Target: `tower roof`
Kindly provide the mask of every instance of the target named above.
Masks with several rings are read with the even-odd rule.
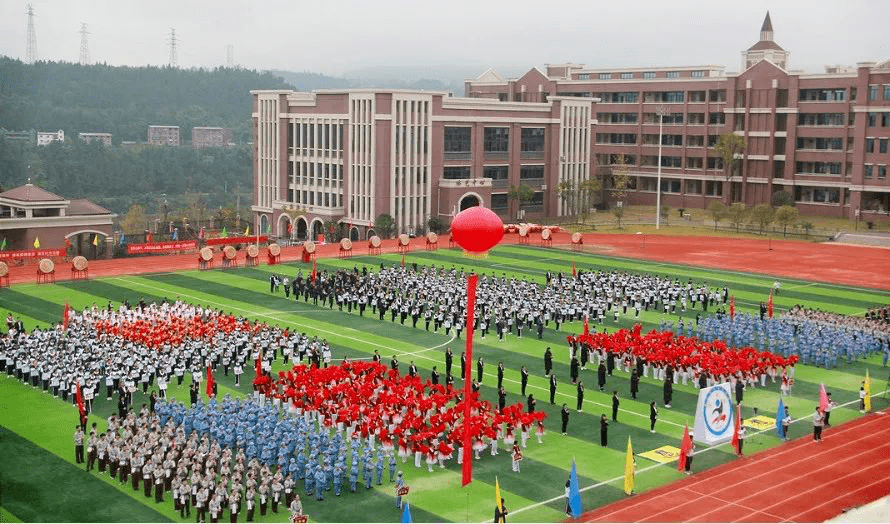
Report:
[[[773,32],[773,28],[771,22],[769,11],[767,11],[761,30],[761,32]]]

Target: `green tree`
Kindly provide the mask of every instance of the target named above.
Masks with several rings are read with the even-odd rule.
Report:
[[[519,216],[521,214],[522,206],[532,200],[534,196],[534,191],[531,187],[524,183],[520,182],[519,186],[515,186],[511,185],[508,194],[508,199],[512,201],[518,201],[518,206],[517,211]]]
[[[427,226],[428,230],[432,232],[437,234],[441,234],[447,230],[444,223],[440,217],[436,216],[431,216],[427,221]]]
[[[712,150],[721,158],[726,179],[729,180],[733,174],[733,169],[737,155],[746,149],[747,145],[744,138],[730,131],[721,134]]]
[[[378,236],[385,239],[391,237],[395,231],[395,223],[393,217],[388,214],[380,214],[376,219],[374,223],[373,228]]]
[[[735,226],[736,232],[739,232],[741,224],[745,222],[749,211],[743,202],[735,202],[728,209],[728,213],[731,223]]]
[[[143,234],[147,226],[148,220],[145,214],[143,206],[136,204],[132,204],[125,216],[120,221],[120,226],[123,232],[128,235]]]
[[[628,187],[630,183],[629,171],[630,169],[626,162],[624,155],[620,155],[617,159],[615,167],[612,170],[612,187],[610,190],[615,201],[619,202],[623,202],[626,197]]]
[[[661,207],[661,218],[665,225],[669,225],[669,215],[671,210],[670,206],[666,205],[667,204],[662,204]]]
[[[773,193],[771,197],[771,202],[772,206],[776,208],[780,208],[784,206],[794,206],[795,202],[793,197],[788,191],[782,190],[778,190]]]
[[[559,183],[556,188],[557,193],[562,203],[563,216],[576,216],[578,210],[576,205],[579,196],[578,191],[573,181],[565,181]]]
[[[624,207],[624,201],[619,201],[612,211],[614,217],[616,218],[617,228],[620,229],[622,228],[622,220],[625,214]]]
[[[586,220],[590,210],[594,207],[596,195],[601,191],[602,185],[598,179],[594,178],[590,178],[581,182],[578,188],[579,195],[580,213],[583,219]]]
[[[786,236],[787,227],[796,223],[799,217],[799,212],[795,207],[788,205],[783,205],[775,211],[775,214],[774,218],[775,222],[783,228],[783,237]]]
[[[800,224],[800,228],[804,229],[806,236],[809,237],[810,233],[811,230],[814,229],[814,225],[810,222],[809,221],[805,221]]]
[[[750,218],[751,223],[758,225],[760,234],[762,234],[767,226],[773,222],[774,216],[774,210],[768,203],[762,203],[756,205],[751,209]]]
[[[715,232],[717,230],[719,222],[720,221],[728,216],[728,211],[727,207],[723,202],[718,200],[713,200],[709,205],[708,209],[714,221]]]

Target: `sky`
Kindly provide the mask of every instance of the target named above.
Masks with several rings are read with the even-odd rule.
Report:
[[[315,72],[335,76],[381,67],[421,67],[478,74],[491,67],[510,75],[549,63],[576,62],[591,68],[702,65],[724,65],[728,71],[739,71],[742,51],[756,42],[765,13],[770,10],[777,43],[790,52],[790,68],[819,73],[828,64],[853,65],[857,62],[890,60],[890,2],[886,0],[732,0],[728,1],[600,0],[257,0],[33,0],[39,59],[76,62],[79,58],[81,22],[88,24],[90,61],[129,66],[168,64],[171,27],[176,33],[179,67],[212,67],[225,65],[227,45],[234,46],[234,64],[248,68]],[[26,0],[0,0],[0,55],[25,59],[27,34]]]

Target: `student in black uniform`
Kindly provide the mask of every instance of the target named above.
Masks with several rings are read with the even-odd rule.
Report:
[[[620,402],[618,398],[617,390],[613,391],[612,402],[612,418],[613,422],[617,422],[617,418]]]
[[[609,423],[606,414],[602,414],[600,422],[601,426],[601,446],[606,447],[608,439],[608,427]]]
[[[582,381],[578,381],[577,388],[577,410],[579,413],[582,412],[582,408],[584,396],[584,387]]]
[[[569,411],[566,404],[562,404],[561,417],[562,421],[561,432],[564,435],[566,435],[569,418]]]

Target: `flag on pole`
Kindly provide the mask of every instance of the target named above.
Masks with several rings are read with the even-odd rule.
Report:
[[[225,238],[228,236],[227,229],[228,228],[224,226],[221,232],[220,237]]]
[[[256,375],[254,383],[257,383],[259,379],[263,376],[262,365],[262,355],[258,355],[256,362],[255,369],[255,373]]]
[[[786,438],[782,421],[784,417],[784,405],[782,397],[780,396],[777,410],[776,421],[776,425],[778,436],[783,439]]]
[[[464,405],[463,442],[462,487],[472,482],[472,467],[473,451],[472,447],[473,441],[469,426],[473,404],[472,379],[472,365],[466,366],[465,386],[463,398]],[[467,276],[467,305],[466,330],[467,334],[466,345],[466,362],[472,363],[472,344],[475,315],[476,287],[477,289],[478,276],[474,273]]]
[[[577,276],[577,272],[576,268],[575,263],[573,260],[571,263],[572,270],[572,274],[573,278],[576,278]]]
[[[153,241],[153,233],[149,232],[146,232],[146,240],[144,240],[148,243],[152,243]]]
[[[94,234],[94,237],[92,243],[94,246],[98,247],[98,234]]]
[[[207,374],[206,393],[208,397],[212,397],[213,393],[214,380],[212,372],[212,369],[209,365],[207,368]]]
[[[734,419],[734,430],[731,443],[737,454],[739,453],[739,448],[740,440],[739,435],[741,424],[740,416],[741,410],[739,405],[737,407]]]
[[[40,244],[39,237],[35,237],[35,239],[33,243],[33,247],[36,249],[38,249],[40,248]]]
[[[70,307],[67,301],[66,301],[64,309],[63,318],[63,326],[66,331],[69,323]]]
[[[404,508],[401,522],[404,524],[413,523],[413,521],[410,510],[409,503],[406,501],[404,504]]]
[[[405,255],[403,252],[401,260],[401,267],[404,268],[405,266]]]
[[[498,514],[499,516],[496,522],[505,522],[505,519],[501,516],[503,511],[503,506],[500,499],[502,499],[499,487],[499,481],[496,475],[495,497],[496,501],[496,506],[498,510]]]
[[[634,486],[635,464],[630,436],[628,436],[628,442],[625,469],[624,486],[624,490],[627,495],[630,495],[633,491]]]
[[[768,314],[769,318],[773,318],[773,295],[771,290],[770,293],[768,301]]]
[[[583,326],[583,331],[584,335],[589,335],[589,319],[587,314],[584,315]]]
[[[272,222],[268,222],[266,226],[266,231],[264,231],[268,234],[271,233],[272,230],[271,223]]]
[[[582,512],[579,484],[575,460],[573,459],[570,476],[569,497],[568,501],[570,507],[569,509],[573,518],[577,519]]]
[[[119,243],[121,246],[125,245],[125,235],[122,231],[120,238]]]
[[[244,235],[245,236],[249,236],[249,224],[248,224],[245,230]]]
[[[684,432],[682,438],[678,466],[677,470],[681,472],[685,471],[687,459],[692,447],[692,440],[689,433],[688,422],[684,428]]]
[[[317,275],[316,259],[314,257],[313,259],[313,264],[310,279],[313,282],[315,282]]]
[[[76,381],[76,401],[78,408],[80,414],[81,424],[84,424],[86,417],[86,410],[84,404],[80,383]]]
[[[4,237],[2,241],[2,243],[0,243],[0,251],[5,250],[7,246],[7,239]]]
[[[819,408],[823,413],[827,410],[829,403],[824,383],[820,383],[819,394]]]
[[[730,319],[732,320],[734,319],[735,311],[734,296],[730,296],[730,306],[729,310],[730,314]]]
[[[867,412],[871,410],[871,399],[870,382],[869,371],[866,367],[866,374],[864,382],[864,387],[865,395],[863,400],[864,404],[864,408]]]

